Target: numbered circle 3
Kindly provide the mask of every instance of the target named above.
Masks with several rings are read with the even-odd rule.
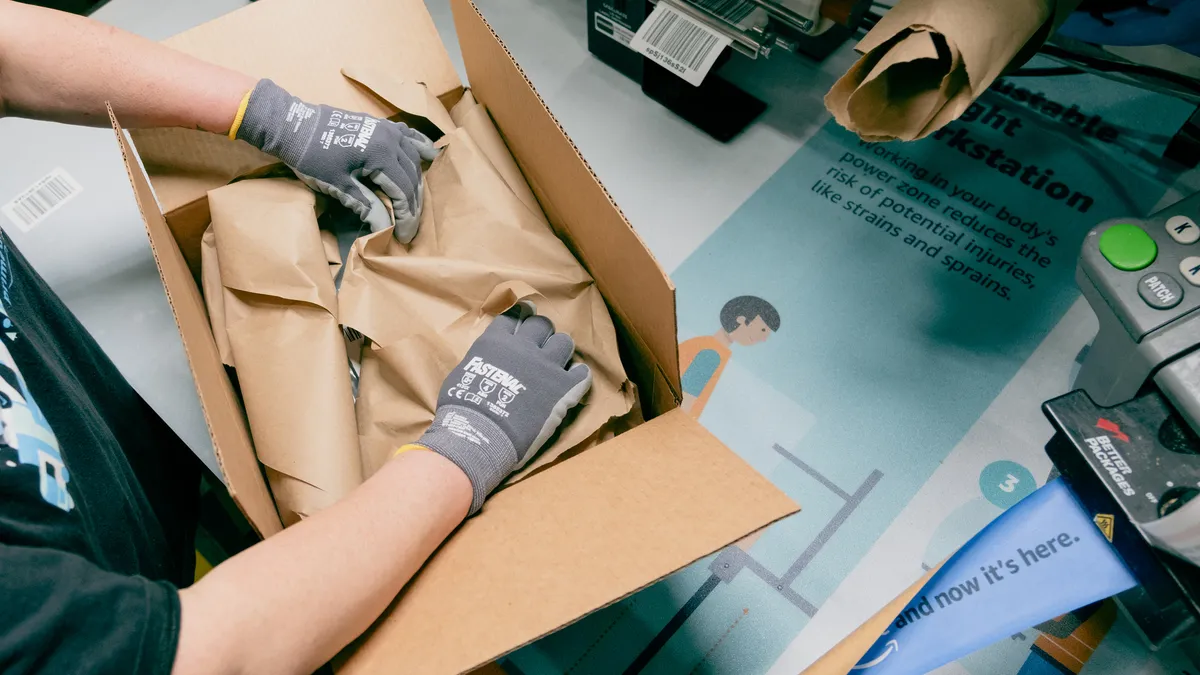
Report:
[[[1033,475],[1029,470],[1019,463],[1008,460],[999,460],[988,465],[981,471],[979,483],[982,494],[991,503],[1002,509],[1006,509],[1014,505],[1037,488]]]

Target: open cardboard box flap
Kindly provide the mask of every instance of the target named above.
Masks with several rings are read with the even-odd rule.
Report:
[[[476,98],[486,105],[555,230],[595,278],[616,319],[631,377],[639,386],[648,422],[499,493],[443,546],[377,624],[343,656],[344,667],[355,672],[379,669],[447,673],[464,671],[499,656],[621,598],[743,536],[797,510],[797,506],[677,407],[679,385],[674,288],[470,0],[452,0],[457,30]],[[133,136],[150,178],[142,171],[114,117],[113,123],[190,364],[215,450],[231,494],[261,535],[276,533],[281,525],[252,448],[242,409],[220,360],[195,279],[200,237],[209,221],[206,190],[274,161],[240,142],[184,130],[139,131]],[[276,81],[301,97],[387,116],[397,112],[341,75],[344,64],[369,62],[392,69],[402,79],[422,82],[448,106],[464,92],[421,0],[264,0],[171,39],[168,44],[196,56]]]
[[[388,672],[403,663],[414,672],[459,672],[476,667],[620,599],[795,508],[793,504],[731,452],[712,452],[713,438],[681,410],[676,410],[494,495],[485,507],[489,517],[471,519],[439,550],[397,602],[371,630],[338,672]]]

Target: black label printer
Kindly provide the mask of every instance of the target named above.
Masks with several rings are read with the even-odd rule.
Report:
[[[1145,219],[1121,219],[1102,222],[1086,236],[1076,273],[1078,284],[1099,319],[1099,332],[1083,361],[1073,392],[1045,403],[1042,408],[1056,431],[1045,450],[1060,473],[1141,584],[1116,596],[1119,603],[1154,648],[1198,633],[1200,608],[1200,498],[1200,401],[1200,310],[1200,247],[1200,197],[1199,193]]]

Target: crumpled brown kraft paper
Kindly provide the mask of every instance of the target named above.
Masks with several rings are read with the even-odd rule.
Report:
[[[590,276],[553,232],[483,107],[469,99],[455,106],[454,119],[460,126],[444,136],[445,148],[426,173],[424,208],[417,236],[408,247],[395,241],[387,230],[357,239],[347,261],[339,295],[341,321],[371,339],[371,346],[363,350],[357,411],[364,475],[371,475],[403,444],[416,440],[432,421],[441,384],[491,319],[519,300],[529,300],[563,332],[570,333],[577,345],[576,359],[589,365],[593,373],[593,388],[538,457],[509,480],[517,480],[574,448],[601,442],[606,426],[635,409],[636,393],[620,362],[615,331],[604,300]]]
[[[901,0],[880,19],[855,48],[864,55],[835,83],[825,98],[825,104],[839,124],[869,141],[915,140],[926,136],[959,117],[1008,66],[1026,61],[1078,4],[1080,0]]]
[[[296,180],[261,179],[241,181],[208,192],[212,223],[202,242],[202,284],[217,345],[224,363],[235,369],[259,461],[263,464],[283,522],[287,526],[335,502],[363,480],[344,339],[338,323],[338,302],[332,278],[339,260],[335,241],[318,230],[315,195]]]

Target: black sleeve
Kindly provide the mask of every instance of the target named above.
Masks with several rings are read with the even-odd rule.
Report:
[[[0,545],[0,672],[17,674],[36,673],[98,673],[167,675],[171,670],[177,646],[180,612],[177,590],[171,584],[104,571],[78,555],[51,549]]]

